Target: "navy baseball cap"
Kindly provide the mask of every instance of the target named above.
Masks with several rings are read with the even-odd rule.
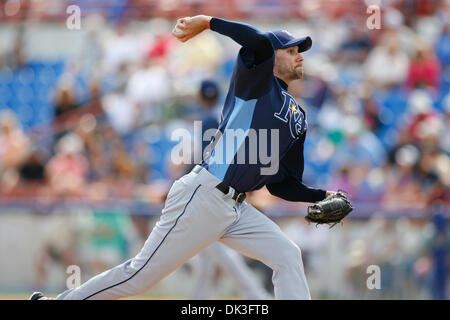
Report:
[[[300,38],[294,38],[288,31],[284,30],[276,30],[268,33],[268,34],[274,50],[280,49],[284,49],[289,47],[298,46],[298,52],[302,52],[306,51],[310,49],[312,45],[312,41],[309,36]]]

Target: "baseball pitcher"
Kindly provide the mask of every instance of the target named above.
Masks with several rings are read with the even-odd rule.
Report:
[[[311,211],[310,221],[314,221],[313,212],[320,212],[321,216],[317,223],[328,223],[324,211],[333,212],[333,222],[339,221],[352,210],[341,196],[333,198],[334,192],[308,187],[302,181],[304,165],[303,149],[307,128],[306,113],[288,92],[290,82],[303,78],[303,59],[301,53],[311,48],[312,42],[311,37],[295,38],[287,31],[281,30],[264,33],[245,23],[240,23],[203,15],[179,19],[172,33],[180,42],[185,42],[208,29],[231,38],[242,46],[237,57],[217,134],[209,146],[209,153],[202,163],[194,167],[192,171],[175,181],[168,194],[164,208],[160,217],[140,252],[133,258],[92,278],[77,288],[68,290],[58,295],[55,299],[114,299],[141,294],[149,289],[200,251],[217,241],[251,258],[260,260],[273,270],[274,295],[276,299],[311,299],[304,270],[300,248],[290,240],[273,221],[245,201],[246,193],[266,186],[270,193],[285,200],[316,203],[317,208]],[[263,148],[264,143],[247,143],[257,135],[270,143]],[[29,299],[47,299],[40,293],[34,293]],[[267,154],[266,150],[271,150],[269,161],[260,154]],[[320,206],[322,200],[328,200],[324,205]]]

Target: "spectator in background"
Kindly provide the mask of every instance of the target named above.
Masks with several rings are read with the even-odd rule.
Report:
[[[407,75],[409,60],[408,56],[401,48],[398,33],[385,33],[380,40],[380,44],[371,51],[365,63],[364,67],[367,79],[378,87],[383,88],[391,88],[403,84]]]
[[[340,190],[338,189],[346,190],[349,194],[354,195],[358,190],[359,189],[357,185],[355,185],[356,180],[355,182],[351,177],[351,166],[347,164],[343,164],[337,169],[337,173],[332,177],[330,185],[335,189],[333,190]]]
[[[3,48],[0,47],[0,71],[3,71],[7,66],[6,67],[5,54]]]
[[[362,64],[366,60],[372,46],[372,43],[368,33],[368,29],[364,28],[361,28],[359,24],[354,23],[351,28],[350,35],[346,41],[342,44],[338,52],[336,52],[336,57],[340,62],[345,63],[353,63]]]
[[[45,182],[45,164],[43,158],[41,154],[38,150],[33,150],[25,161],[20,168],[19,173],[20,171],[20,177],[22,181],[30,183],[41,183],[41,184]]]
[[[7,51],[4,55],[4,60],[3,62],[5,67],[12,69],[19,69],[23,67],[26,63],[23,50],[24,42],[24,27],[20,26],[17,31],[17,34],[12,47],[12,50]]]
[[[109,171],[109,167],[105,158],[105,156],[99,149],[95,149],[88,153],[87,158],[89,165],[89,171],[87,177],[90,182],[94,182],[101,181],[108,176]]]
[[[106,268],[114,265],[125,259],[128,253],[130,242],[134,235],[132,228],[129,212],[119,209],[108,209],[104,210],[93,210],[92,219],[89,224],[88,231],[84,237],[86,244],[84,251],[87,267],[89,274],[93,275],[97,274]]]
[[[132,129],[136,127],[139,118],[139,114],[138,105],[131,100],[129,96],[125,92],[125,87],[120,87],[119,89],[112,93],[105,95],[102,100],[102,105],[107,118],[112,127],[120,134],[125,134],[129,133]]]
[[[116,74],[122,66],[139,61],[143,56],[142,42],[138,38],[135,32],[128,32],[126,22],[123,22],[116,25],[115,33],[111,39],[106,43],[104,48],[103,71],[106,74]]]
[[[76,101],[74,92],[72,86],[64,85],[57,89],[56,96],[55,109],[54,132],[54,140],[53,149],[60,139],[76,126],[76,121],[78,120],[78,116],[75,115],[74,112],[79,107],[79,103]]]
[[[215,80],[207,79],[201,82],[199,93],[199,101],[201,105],[205,111],[204,115],[202,119],[202,133],[209,129],[217,129],[220,120],[223,115],[221,114],[222,106],[218,103],[220,95],[219,85]],[[203,141],[202,146],[203,151],[210,142],[211,141]]]
[[[66,278],[68,266],[78,265],[85,271],[84,255],[80,254],[84,238],[85,220],[90,216],[89,212],[84,212],[80,214],[80,208],[64,208],[63,212],[57,209],[48,215],[48,220],[46,220],[46,231],[43,235],[39,244],[39,248],[34,255],[33,260],[33,267],[36,275],[35,280],[35,285],[39,287],[48,285],[48,279],[52,273],[60,271]]]
[[[87,176],[89,181],[93,182],[104,181],[104,182],[113,180],[113,163],[116,146],[121,144],[120,138],[114,130],[113,128],[108,125],[95,123],[95,126],[92,126],[92,130],[87,131],[83,130],[77,130],[77,133],[83,141],[87,159],[89,164],[89,170]],[[85,117],[93,117],[91,116],[85,115]]]
[[[49,161],[46,167],[46,176],[55,195],[62,197],[78,196],[82,194],[86,180],[88,171],[88,163],[86,159],[82,154],[83,148],[82,142],[76,134],[72,133],[61,138],[57,145],[57,152]]]
[[[173,93],[172,82],[168,70],[169,55],[175,43],[175,39],[168,32],[166,24],[157,19],[153,24],[156,28],[155,33],[155,37],[146,51],[140,62],[139,68],[134,72],[131,75],[126,88],[126,93],[132,102],[136,104],[139,110],[139,114],[140,122],[152,120],[159,116],[163,104],[167,103]]]
[[[92,15],[86,17],[86,34],[85,43],[82,47],[79,59],[81,71],[85,73],[91,77],[95,77],[96,73],[100,72],[102,59],[104,54],[103,49],[101,42],[101,38],[99,32],[104,26],[105,22],[102,16],[98,15]]]
[[[396,151],[394,156],[395,160],[395,165],[390,168],[386,175],[386,181],[385,192],[382,201],[382,209],[387,210],[416,209],[424,209],[426,196],[422,191],[420,184],[415,174],[414,169],[419,161],[420,153],[419,149],[413,145],[408,144],[401,147]]]
[[[448,154],[450,154],[450,130],[448,130],[450,127],[450,91],[445,98],[443,102],[444,115],[443,126],[444,128],[448,128],[445,130],[444,131],[440,137],[440,141],[439,144],[441,149]]]
[[[417,46],[413,57],[410,62],[409,66],[408,75],[406,81],[406,87],[411,90],[418,88],[429,88],[436,92],[439,88],[440,83],[440,67],[439,62],[434,53],[431,45],[427,41],[419,40],[415,42]]]
[[[114,149],[113,153],[112,162],[112,173],[114,177],[117,181],[121,181],[123,182],[128,181],[130,182],[135,181],[136,175],[136,171],[133,163],[127,153],[125,148],[122,144],[118,144]]]
[[[82,142],[84,147],[87,160],[89,164],[89,170],[87,176],[88,180],[91,182],[102,180],[107,174],[110,169],[107,163],[108,155],[103,152],[104,144],[104,138],[102,134],[102,125],[97,120],[93,113],[85,113],[80,119],[78,127],[73,131],[78,135]],[[95,101],[90,105],[94,108],[90,108],[91,111],[95,111],[99,108],[102,108],[101,102]]]
[[[102,99],[102,92],[101,83],[100,79],[96,78],[93,78],[89,85],[89,96],[86,102],[86,108],[89,108],[89,111],[95,115],[98,115],[103,113]]]
[[[189,46],[179,45],[170,57],[171,59],[168,68],[172,77],[174,92],[175,94],[183,96],[195,94],[198,90],[197,85],[205,76],[210,77],[217,77],[218,72],[224,60],[225,51],[223,45],[213,33],[200,33],[197,37],[193,38]]]
[[[433,150],[425,149],[421,154],[416,166],[415,170],[417,175],[420,180],[423,191],[429,192],[430,189],[433,185],[439,178],[439,177],[436,171],[436,162],[439,155],[438,150]]]
[[[401,11],[393,7],[387,7],[382,14],[382,27],[380,37],[383,38],[385,34],[394,33],[398,37],[401,50],[410,56],[414,49],[414,40],[416,36],[416,33],[413,26],[405,21],[410,18],[410,14],[406,11],[401,9]],[[373,30],[371,30],[370,34],[373,35]]]
[[[363,91],[360,96],[363,109],[363,114],[364,124],[366,128],[375,133],[383,126],[380,115],[380,106],[377,102],[373,97],[373,88],[368,85],[363,88]]]
[[[149,146],[143,141],[139,141],[134,147],[134,151],[130,154],[131,160],[134,164],[136,179],[137,182],[143,183],[147,183],[151,178],[150,161],[151,163],[151,150]]]
[[[68,113],[78,108],[78,104],[75,98],[75,96],[72,88],[68,86],[61,86],[57,92],[57,95],[55,109],[55,117],[59,117]]]
[[[139,123],[144,123],[153,120],[157,120],[163,104],[167,103],[172,93],[172,83],[167,70],[168,61],[166,56],[170,46],[165,38],[161,37],[149,53],[148,58],[142,62],[141,67],[131,75],[126,88],[126,95],[130,101],[134,104],[138,111],[137,119]]]
[[[424,90],[414,90],[409,97],[409,103],[410,117],[407,123],[408,133],[412,140],[418,143],[423,142],[426,137],[435,132],[436,134],[440,133],[442,125],[443,125],[438,113],[434,109],[430,95]]]
[[[447,21],[442,30],[442,32],[440,36],[437,40],[435,49],[443,70],[447,70],[447,74],[450,72],[447,67],[450,67],[450,22],[448,21]]]
[[[28,154],[30,145],[28,137],[24,134],[14,113],[9,110],[4,110],[0,112],[0,184],[6,185],[11,187],[18,181],[18,169],[25,160]]]

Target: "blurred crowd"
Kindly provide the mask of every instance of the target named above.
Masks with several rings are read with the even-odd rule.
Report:
[[[213,79],[221,90],[219,104],[224,98],[238,48],[235,44],[212,32],[205,32],[186,44],[177,43],[170,34],[171,22],[154,18],[144,30],[126,21],[111,25],[97,16],[87,19],[87,31],[84,35],[84,51],[74,58],[64,60],[64,66],[51,91],[52,116],[49,121],[28,126],[21,123],[14,105],[3,105],[0,115],[0,180],[2,193],[18,192],[22,183],[40,183],[49,187],[45,192],[61,197],[89,195],[93,197],[113,198],[118,191],[123,197],[143,197],[160,202],[171,181],[181,175],[186,169],[170,162],[170,152],[176,143],[169,136],[174,129],[184,127],[193,132],[193,121],[202,118],[200,83],[205,79]],[[448,187],[450,183],[450,140],[448,127],[450,119],[450,47],[449,2],[443,1],[435,8],[417,7],[415,12],[408,12],[401,1],[392,1],[383,7],[381,29],[368,30],[365,23],[366,16],[342,13],[338,16],[319,11],[302,21],[287,26],[292,32],[312,35],[314,45],[311,51],[305,54],[305,79],[289,89],[308,113],[309,128],[305,151],[306,167],[304,177],[305,183],[319,187],[347,190],[356,200],[377,202],[386,210],[426,209],[435,203],[448,203]],[[24,51],[24,28],[19,26],[13,46],[2,51],[0,63],[2,75],[26,69],[29,62]],[[256,26],[264,30],[269,27],[255,21]],[[40,112],[39,105],[29,112]],[[134,188],[134,184],[142,184],[142,188]],[[82,81],[85,88],[76,87]],[[50,129],[41,134],[42,128]]]
[[[433,261],[442,252],[448,252],[449,234],[444,222],[429,219],[437,213],[448,214],[450,173],[450,1],[413,1],[392,0],[376,2],[382,4],[380,29],[367,29],[366,22],[368,15],[365,10],[347,10],[354,0],[325,7],[304,0],[302,19],[270,22],[255,16],[243,20],[263,30],[286,29],[297,36],[310,35],[313,40],[312,49],[304,54],[305,79],[288,88],[307,113],[308,131],[305,146],[305,184],[330,190],[343,189],[349,193],[359,214],[372,217],[363,230],[358,225],[343,232],[346,256],[332,257],[323,251],[333,236],[330,232],[312,232],[302,223],[291,223],[287,230],[303,250],[307,274],[311,273],[313,291],[323,295],[332,280],[323,277],[326,255],[334,261],[341,261],[353,284],[344,295],[338,282],[333,296],[360,296],[365,292],[364,281],[351,276],[352,272],[364,276],[367,264],[381,264],[386,273],[382,284],[384,297],[398,297],[399,287],[407,293],[401,277],[406,275],[408,284],[421,292],[419,297],[430,298],[430,291],[422,291],[443,279],[433,280]],[[0,47],[0,199],[35,198],[42,202],[57,199],[127,200],[161,205],[172,182],[186,172],[192,164],[179,165],[170,160],[177,142],[170,139],[174,130],[183,128],[194,134],[194,121],[203,119],[209,108],[217,110],[224,101],[239,45],[214,32],[205,32],[183,45],[169,34],[175,21],[157,18],[141,23],[131,20],[109,20],[97,15],[83,17],[83,32],[79,33],[81,48],[75,55],[61,56],[59,64],[30,56],[26,29],[31,27],[19,24],[13,29],[10,45]],[[74,260],[70,242],[63,250],[53,247],[59,242],[50,240],[36,263],[40,279],[45,278],[45,262],[52,257],[68,265]],[[292,205],[272,196],[263,189],[249,194],[248,200],[263,211],[283,217],[282,211]],[[113,214],[106,218],[100,214],[96,219],[111,227],[115,236],[111,246],[119,248],[121,258],[127,256],[121,214]],[[144,241],[149,230],[147,220],[135,216],[132,221],[140,239]],[[378,218],[381,212],[427,219],[391,221]],[[55,237],[61,237],[59,232],[68,225],[55,223]],[[448,262],[443,261],[444,268],[435,277],[448,274]],[[387,235],[382,242],[370,242],[380,234]],[[269,1],[249,1],[253,4],[263,2],[268,7],[277,5]],[[104,234],[89,239],[96,245]],[[185,159],[192,159],[191,150],[185,149]],[[55,24],[50,27],[57,31],[63,25]],[[213,85],[205,89],[204,80]],[[111,265],[118,263],[112,254]]]

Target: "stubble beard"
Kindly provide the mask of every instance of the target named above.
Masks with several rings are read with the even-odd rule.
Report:
[[[280,67],[276,69],[279,76],[285,79],[296,80],[302,79],[303,77],[303,67],[291,69]]]
[[[294,70],[293,75],[293,79],[295,80],[299,80],[303,78],[303,67],[300,67],[299,70],[296,68]]]

